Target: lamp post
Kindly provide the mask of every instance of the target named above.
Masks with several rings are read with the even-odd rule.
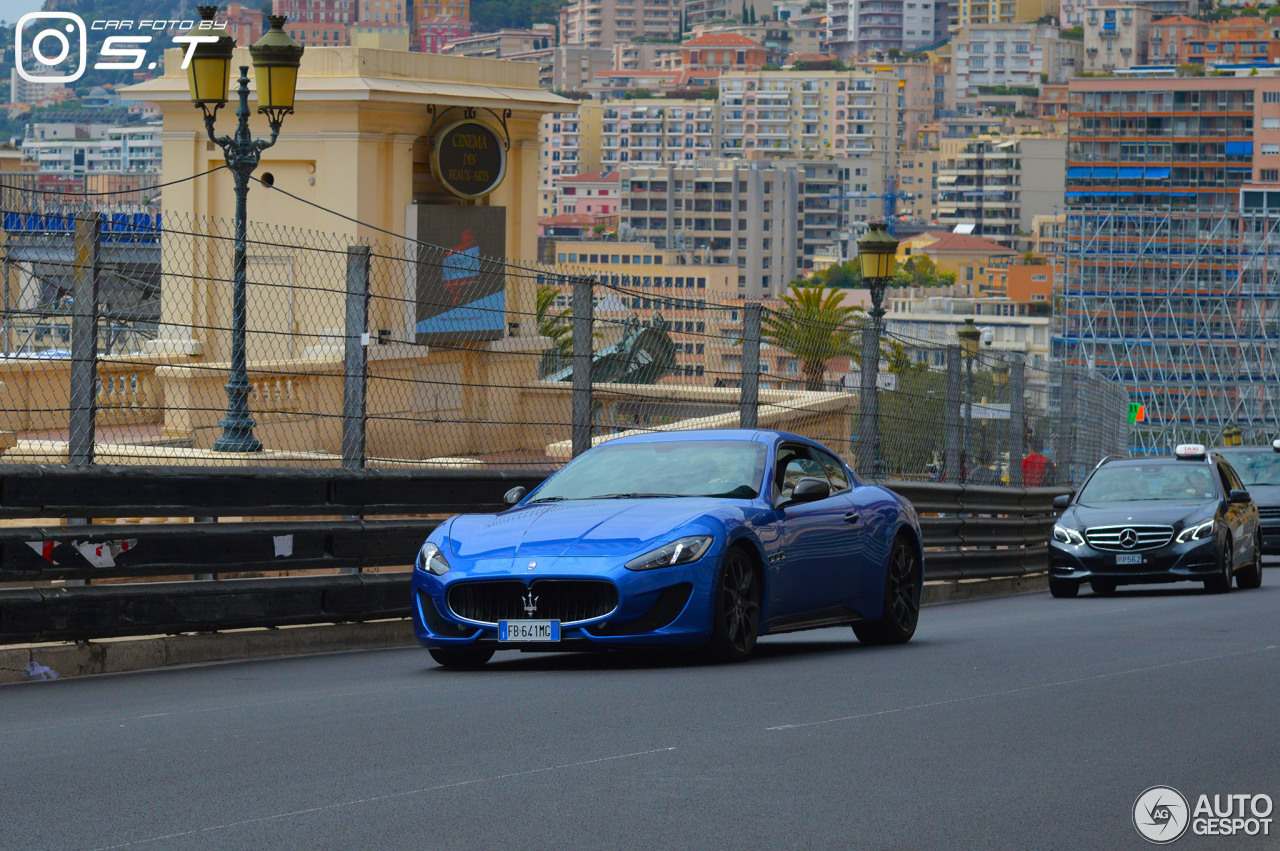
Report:
[[[1009,364],[1001,356],[993,367],[993,378],[996,388],[996,399],[997,403],[1003,402],[1004,389],[1009,380],[1010,370]],[[1002,428],[998,426],[996,430],[996,466],[997,484],[1003,484]]]
[[[886,222],[871,222],[867,233],[858,243],[858,257],[863,280],[870,290],[872,301],[871,317],[873,321],[870,331],[864,330],[862,353],[862,377],[860,397],[860,432],[869,438],[864,445],[869,446],[872,454],[872,479],[879,480],[882,475],[882,468],[876,378],[879,370],[880,350],[880,339],[885,311],[882,304],[885,290],[893,278],[899,241],[888,233]]]
[[[972,317],[968,317],[957,331],[957,338],[961,345],[966,365],[965,413],[964,422],[964,451],[962,469],[962,482],[967,480],[972,459],[971,450],[972,426],[973,368],[978,352],[981,334]]]
[[[267,116],[271,132],[269,140],[254,140],[249,125],[249,66],[239,67],[237,125],[232,136],[217,136],[214,127],[217,111],[226,104],[235,41],[226,31],[212,26],[218,6],[199,6],[198,11],[203,22],[187,34],[205,38],[194,50],[187,69],[192,103],[203,112],[208,139],[220,147],[233,176],[236,196],[233,271],[231,373],[226,387],[228,402],[226,417],[219,422],[223,430],[213,447],[215,451],[256,452],[264,448],[254,434],[255,423],[249,412],[246,342],[247,306],[246,252],[247,234],[247,197],[251,174],[257,166],[263,151],[275,144],[285,115],[292,114],[298,73],[303,49],[283,31],[285,16],[269,16],[270,28],[250,50],[257,90],[258,113]]]
[[[1242,431],[1238,426],[1232,425],[1228,425],[1223,431],[1224,446],[1239,446],[1242,442]]]

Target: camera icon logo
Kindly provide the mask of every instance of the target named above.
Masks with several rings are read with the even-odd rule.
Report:
[[[84,20],[74,13],[58,11],[29,12],[20,18],[15,28],[15,69],[24,80],[34,83],[70,83],[79,79],[84,73],[87,63],[87,40]],[[63,70],[51,73],[72,55],[73,39],[78,49],[78,62],[70,73]],[[32,68],[24,67],[31,61],[38,67]]]

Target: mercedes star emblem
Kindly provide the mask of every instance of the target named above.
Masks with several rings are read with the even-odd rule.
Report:
[[[1132,549],[1138,542],[1138,536],[1135,530],[1131,528],[1125,528],[1119,535],[1119,544],[1126,549]]]

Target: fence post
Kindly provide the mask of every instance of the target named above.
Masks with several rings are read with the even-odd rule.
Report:
[[[573,340],[572,357],[572,455],[576,457],[591,447],[592,439],[591,382],[593,343],[594,279],[576,276],[573,280],[572,299]]]
[[[871,325],[863,327],[861,335],[861,361],[860,368],[858,470],[874,480],[880,479],[877,381],[880,363],[879,326],[874,320]]]
[[[77,466],[93,465],[94,459],[97,382],[97,307],[99,292],[99,242],[101,230],[101,215],[96,212],[76,216],[74,236],[74,291],[72,315],[69,409],[68,461]]]
[[[944,468],[943,481],[950,483],[960,483],[962,468],[961,398],[962,394],[961,359],[961,348],[955,345],[947,345],[946,350],[946,375],[944,417]]]
[[[1058,439],[1054,447],[1057,458],[1057,481],[1052,484],[1071,484],[1073,480],[1075,413],[1075,374],[1069,363],[1063,362],[1058,431]]]
[[[1010,366],[1010,382],[1009,455],[1009,483],[1011,487],[1023,487],[1021,462],[1025,454],[1024,442],[1026,430],[1025,403],[1025,364],[1020,356],[1014,354]]]
[[[762,305],[757,302],[744,304],[743,324],[742,365],[740,405],[740,428],[756,428],[758,423],[758,399],[760,364],[759,360],[761,336]]]
[[[365,467],[367,408],[366,392],[368,343],[367,328],[369,290],[370,248],[366,246],[349,246],[347,251],[344,383],[343,404],[342,467],[356,469]]]

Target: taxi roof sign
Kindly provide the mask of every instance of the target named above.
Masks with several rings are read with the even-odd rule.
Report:
[[[1206,447],[1201,444],[1181,444],[1175,447],[1175,454],[1177,458],[1187,460],[1203,460],[1206,456]]]
[[[1277,440],[1273,440],[1272,445],[1273,450],[1280,452],[1280,439],[1275,439]]]

